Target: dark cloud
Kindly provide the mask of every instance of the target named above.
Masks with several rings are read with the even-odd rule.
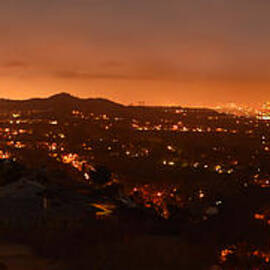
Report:
[[[29,66],[28,63],[22,61],[16,60],[15,61],[11,61],[3,63],[2,66],[4,68],[25,68]]]

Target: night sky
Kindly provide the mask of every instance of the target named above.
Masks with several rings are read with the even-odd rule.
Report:
[[[264,0],[5,0],[1,0],[0,8],[0,97],[22,99],[32,97],[43,97],[63,91],[82,97],[104,97],[127,104],[143,101],[147,104],[210,106],[230,102],[258,106],[263,102],[270,99],[270,0]]]

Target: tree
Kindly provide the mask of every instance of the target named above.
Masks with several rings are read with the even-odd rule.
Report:
[[[112,173],[111,172],[107,167],[100,165],[96,167],[95,170],[91,170],[90,174],[90,178],[93,183],[99,185],[104,185],[111,181],[112,177]]]

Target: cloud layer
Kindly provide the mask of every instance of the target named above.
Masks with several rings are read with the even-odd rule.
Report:
[[[48,0],[41,1],[29,0],[0,1],[0,31],[5,34],[0,36],[1,49],[0,54],[0,96],[20,97],[46,95],[61,88],[82,96],[100,95],[126,102],[144,99],[149,103],[167,103],[173,100],[190,104],[210,104],[229,101],[248,102],[261,102],[266,99],[270,99],[270,55],[269,51],[270,41],[270,2],[266,0],[193,0],[139,0],[135,1],[125,0]]]

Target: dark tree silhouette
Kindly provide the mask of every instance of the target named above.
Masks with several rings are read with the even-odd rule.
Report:
[[[90,171],[90,178],[94,184],[100,185],[104,185],[109,182],[110,182],[112,178],[112,174],[110,170],[107,167],[100,165],[95,168],[95,170]]]

